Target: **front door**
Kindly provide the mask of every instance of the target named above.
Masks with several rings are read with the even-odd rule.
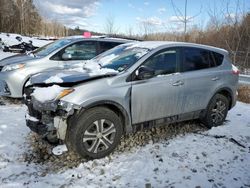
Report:
[[[132,83],[131,103],[132,115],[132,123],[134,124],[138,123],[157,119],[178,114],[181,110],[182,98],[183,98],[181,90],[183,85],[183,80],[180,80],[178,74],[178,69],[180,60],[180,50],[177,48],[168,49],[162,50],[153,55],[144,62],[142,65],[153,70],[154,72],[154,77],[149,79],[141,80],[137,80],[135,79]]]
[[[83,62],[85,60],[89,60],[96,56],[97,54],[97,46],[96,41],[81,41],[70,45],[65,48],[61,50],[51,58],[54,60],[58,61],[59,67],[67,68],[71,68],[78,64]]]

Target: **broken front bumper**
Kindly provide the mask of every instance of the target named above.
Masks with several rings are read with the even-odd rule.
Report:
[[[34,89],[30,88],[29,89],[25,89],[25,93],[24,102],[28,108],[28,112],[26,115],[26,125],[33,131],[43,136],[54,135],[58,138],[62,140],[64,140],[66,135],[67,127],[67,118],[74,113],[74,110],[73,105],[66,103],[60,102],[56,100],[44,102],[43,103],[38,101],[33,97],[31,95]]]

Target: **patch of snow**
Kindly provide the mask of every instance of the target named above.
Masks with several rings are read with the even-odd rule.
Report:
[[[151,184],[152,187],[174,187],[178,188],[211,187],[249,187],[250,183],[250,175],[249,171],[250,167],[250,105],[245,103],[237,102],[236,106],[228,112],[227,122],[223,125],[204,132],[204,134],[213,135],[224,135],[234,138],[247,148],[241,147],[225,138],[218,139],[193,133],[176,137],[170,140],[163,140],[159,142],[136,147],[120,154],[116,152],[105,158],[81,163],[78,167],[57,172],[50,172],[48,166],[31,162],[23,162],[20,158],[29,150],[26,138],[29,133],[29,129],[25,126],[25,113],[27,109],[22,105],[18,105],[0,106],[0,186],[3,187],[111,187],[145,187],[145,184]],[[63,151],[64,146],[60,146],[60,151]],[[43,174],[45,167],[47,174]]]
[[[62,155],[63,153],[68,151],[67,147],[65,146],[67,145],[59,145],[57,146],[52,149],[52,153],[55,155]]]
[[[101,68],[101,66],[97,63],[95,61],[89,60],[85,62],[84,61],[83,69],[84,67],[83,71],[86,72],[86,70],[90,71],[87,73],[91,76],[99,75],[103,75],[109,73],[117,73],[119,72],[113,69],[105,68]]]
[[[126,49],[137,48],[143,48],[150,49],[154,49],[161,46],[173,43],[174,42],[170,42],[156,41],[147,41],[145,42],[141,42],[129,43],[129,45],[127,45]]]
[[[99,59],[99,62],[103,65],[109,64],[111,61],[118,57],[118,55],[112,54],[105,56],[104,57]]]
[[[4,52],[1,50],[0,51],[0,60],[2,60],[3,59],[17,54],[18,53]]]
[[[148,50],[142,49],[137,49],[139,48],[135,49],[137,50],[133,49],[137,52],[135,56],[139,59],[140,58],[146,54],[147,54]]]
[[[119,72],[113,69],[105,68],[101,68],[103,69],[97,69],[90,72],[89,73],[90,76],[102,75],[109,74],[118,74]]]
[[[27,112],[25,115],[26,120],[29,120],[34,122],[38,122],[39,120],[36,118],[32,116],[30,116]]]
[[[37,100],[41,102],[43,102],[53,100],[58,96],[61,91],[65,89],[66,88],[61,87],[57,85],[53,85],[53,86],[42,88],[40,88],[36,87],[31,95]]]
[[[177,73],[167,74],[162,74],[156,76],[158,77],[166,77],[175,75],[179,75],[180,73],[178,71]]]
[[[64,73],[59,74],[61,73],[54,75],[56,76],[52,76],[44,81],[46,82],[44,83],[62,83],[63,81],[61,77],[66,75],[62,74]]]
[[[8,46],[19,44],[22,42],[30,43],[28,42],[31,41],[32,41],[32,44],[37,47],[41,47],[47,44],[52,42],[53,41],[40,40],[36,38],[23,36],[22,35],[10,33],[8,35],[10,36],[7,36],[7,33],[0,33],[0,38],[1,38],[3,43]],[[1,50],[3,49],[0,49],[0,60],[10,56],[16,55],[18,53],[4,52]],[[20,42],[15,38],[18,36],[22,38],[22,41]],[[31,53],[30,53],[27,55],[33,56],[35,56]]]
[[[20,43],[23,42],[29,43],[29,41],[32,41],[32,44],[35,46],[40,47],[52,42],[53,41],[40,40],[36,38],[32,37],[23,36],[18,34],[10,33],[8,33],[9,37],[8,35],[7,37],[7,33],[0,33],[0,37],[6,46],[7,45],[15,45]],[[20,42],[15,38],[17,37],[21,37],[22,39],[22,41]]]
[[[83,65],[83,71],[84,69],[87,70],[97,70],[101,68],[101,66],[96,62],[92,60],[88,60],[84,62]]]

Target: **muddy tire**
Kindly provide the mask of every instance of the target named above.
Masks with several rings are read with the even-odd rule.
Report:
[[[229,107],[229,102],[228,98],[223,95],[219,94],[217,94],[213,96],[213,97],[210,101],[203,118],[201,118],[201,121],[206,127],[211,128],[217,126],[222,125],[227,115]]]
[[[76,116],[72,116],[72,117],[68,124],[69,127],[67,132],[66,139],[66,144],[69,150],[73,151],[77,153],[82,157],[87,157],[95,159],[104,157],[111,153],[116,147],[119,143],[123,132],[121,119],[119,117],[116,113],[109,109],[104,107],[96,107],[83,112]]]

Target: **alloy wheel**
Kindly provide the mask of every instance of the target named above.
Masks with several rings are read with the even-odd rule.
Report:
[[[114,142],[115,135],[116,133],[116,129],[113,123],[110,121],[106,119],[99,119],[101,120],[94,121],[85,131],[83,135],[83,143],[88,151],[88,152],[95,153],[109,149],[110,147]]]
[[[221,100],[217,100],[213,108],[212,107],[211,119],[212,117],[212,121],[215,125],[216,124],[220,122],[223,121],[223,120],[225,117],[227,105]]]

